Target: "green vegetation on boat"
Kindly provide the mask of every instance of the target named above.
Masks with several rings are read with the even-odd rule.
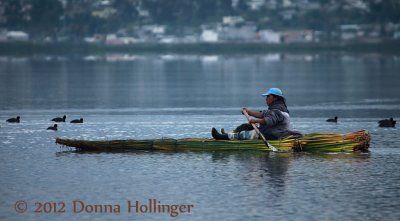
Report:
[[[177,139],[173,139],[125,140],[106,140],[98,141],[78,140],[61,138],[57,138],[55,143],[75,148],[76,150],[91,151],[109,151],[132,150],[160,150],[179,151],[183,150],[194,151],[212,151],[235,150],[248,150],[271,151],[262,140],[220,140],[195,138]],[[307,134],[301,138],[297,139],[289,137],[281,140],[269,140],[268,142],[277,148],[281,151],[294,152],[298,151],[313,152],[367,152],[370,144],[370,136],[369,132],[364,130],[354,132],[345,134],[329,133],[317,133]]]

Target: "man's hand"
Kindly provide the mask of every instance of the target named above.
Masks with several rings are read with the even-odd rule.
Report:
[[[250,125],[251,124],[254,123],[258,123],[256,119],[252,118],[249,120]]]

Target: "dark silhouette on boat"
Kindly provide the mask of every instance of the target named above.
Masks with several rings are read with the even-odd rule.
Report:
[[[212,128],[211,134],[212,132],[212,137],[216,140],[229,140],[228,134],[224,133],[221,134],[219,133],[218,132],[215,128]]]

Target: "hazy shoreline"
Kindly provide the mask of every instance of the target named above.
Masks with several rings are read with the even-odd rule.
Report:
[[[120,53],[129,53],[133,54],[148,53],[165,53],[188,54],[220,54],[243,53],[250,53],[255,54],[283,52],[299,53],[306,52],[350,52],[373,53],[383,53],[400,54],[400,41],[384,41],[386,42],[373,43],[357,42],[335,44],[319,43],[276,44],[256,43],[191,43],[171,44],[149,43],[142,43],[126,45],[110,45],[98,44],[76,43],[44,43],[22,42],[4,42],[0,43],[0,55],[18,55],[41,54],[83,54]]]

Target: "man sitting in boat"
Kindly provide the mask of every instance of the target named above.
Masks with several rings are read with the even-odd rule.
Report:
[[[258,111],[252,111],[247,108],[242,108],[242,114],[245,110],[250,116],[254,117],[249,120],[249,124],[243,124],[238,127],[233,131],[229,133],[224,133],[220,134],[215,128],[212,128],[212,135],[214,139],[219,140],[231,140],[236,139],[240,140],[251,139],[259,139],[259,136],[250,124],[253,123],[259,124],[258,129],[264,136],[268,140],[275,140],[282,139],[289,136],[302,137],[301,133],[297,131],[290,130],[290,118],[285,99],[282,92],[279,88],[271,88],[266,92],[261,95],[266,98],[266,103],[268,106],[268,110]]]

